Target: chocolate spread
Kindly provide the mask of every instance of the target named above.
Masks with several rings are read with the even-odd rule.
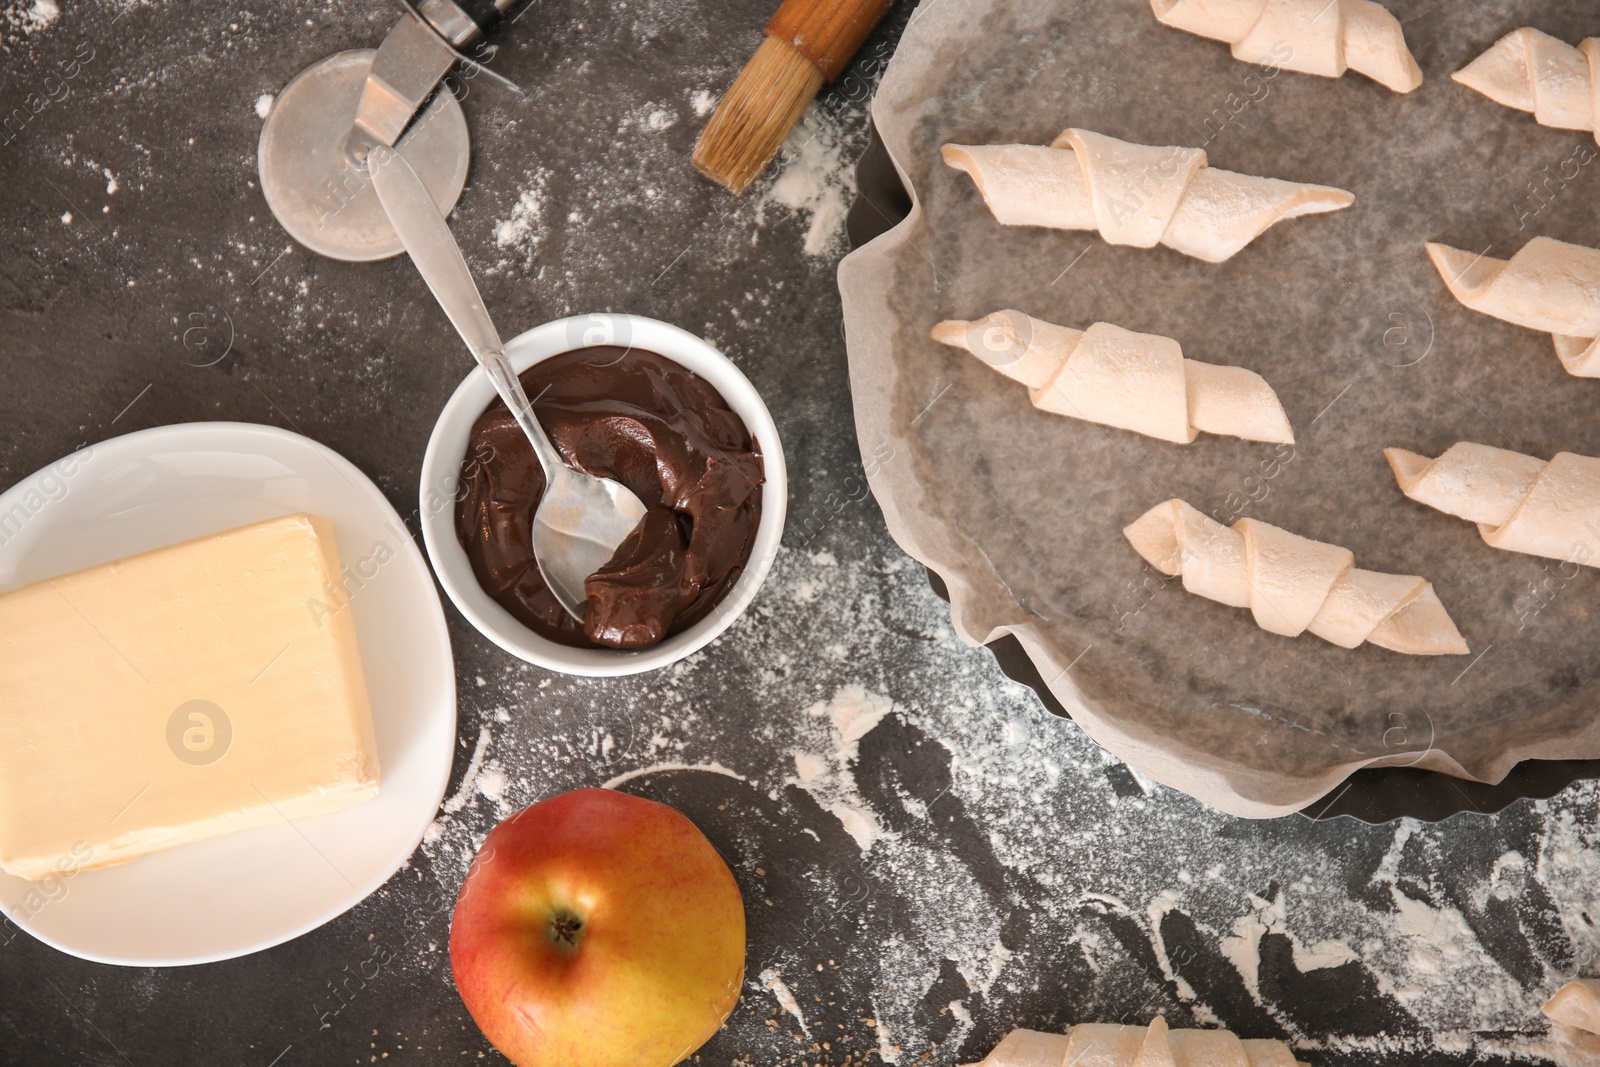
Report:
[[[763,466],[759,445],[716,390],[695,374],[655,353],[599,345],[563,354],[536,364],[519,376],[540,421],[569,467],[618,481],[636,494],[649,511],[603,569],[588,578],[585,618],[580,622],[565,611],[542,580],[531,550],[532,519],[545,487],[534,451],[502,401],[495,401],[474,424],[464,465],[456,518],[458,535],[482,587],[515,617],[546,638],[574,647],[645,648],[702,620],[736,582],[751,553],[760,515]]]

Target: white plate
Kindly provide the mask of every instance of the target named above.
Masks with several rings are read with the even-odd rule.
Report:
[[[429,570],[399,516],[372,482],[341,456],[304,437],[264,425],[197,423],[155,428],[97,444],[28,477],[0,497],[0,591],[138,553],[286,514],[306,512],[332,521],[344,562],[372,559],[380,542],[393,554],[350,598],[370,694],[382,776],[379,797],[334,814],[253,829],[151,855],[125,865],[34,883],[0,873],[0,910],[18,926],[63,952],[99,962],[139,966],[167,966],[218,961],[266,949],[318,927],[356,905],[383,884],[413,853],[436,812],[448,782],[455,746],[455,677],[445,620]]]

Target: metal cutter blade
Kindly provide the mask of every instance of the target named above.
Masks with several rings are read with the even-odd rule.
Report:
[[[262,191],[276,218],[297,241],[323,255],[347,261],[373,261],[397,255],[404,249],[373,189],[359,147],[352,149],[355,122],[376,50],[364,49],[336,53],[302,71],[278,96],[263,128],[258,154]],[[459,198],[467,176],[471,143],[461,105],[447,89],[440,89],[395,145],[422,179],[442,211],[448,213]]]

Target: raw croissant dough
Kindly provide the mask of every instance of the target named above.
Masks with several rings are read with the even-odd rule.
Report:
[[[1596,140],[1600,141],[1597,118],[1600,114],[1600,38],[1587,38],[1575,47],[1532,28],[1520,28],[1505,35],[1478,58],[1451,76],[1454,80],[1507,107],[1533,113],[1537,122],[1547,127],[1595,132]]]
[[[1349,192],[1335,188],[1239,174],[1210,167],[1203,149],[1139,145],[1081,129],[1068,129],[1049,146],[1015,145],[974,146],[946,144],[941,151],[947,165],[970,174],[995,218],[1004,225],[1029,225],[1068,230],[1097,230],[1109,243],[1149,248],[1159,243],[1209,263],[1225,261],[1279,220],[1347,208],[1355,199]]]
[[[1575,980],[1567,983],[1541,1007],[1541,1011],[1549,1018],[1558,1023],[1595,1034],[1600,1034],[1600,980]]]
[[[1248,517],[1226,528],[1182,500],[1174,499],[1156,506],[1122,531],[1132,545],[1149,564],[1168,576],[1182,575],[1186,591],[1235,607],[1250,607],[1260,628],[1289,637],[1308,631],[1343,648],[1354,648],[1366,641],[1394,651],[1418,655],[1467,654],[1468,648],[1432,587],[1424,578],[1356,570],[1350,550],[1305,538]]]
[[[1523,327],[1553,333],[1556,351],[1568,373],[1582,377],[1600,377],[1600,255],[1598,250],[1541,236],[1533,238],[1506,261],[1436,243],[1427,243],[1428,254],[1453,296],[1466,307]]]
[[[1028,1030],[1014,1030],[980,1063],[969,1067],[1178,1067],[1303,1067],[1284,1042],[1268,1039],[1242,1040],[1226,1030],[1170,1030],[1159,1015],[1148,1028],[1115,1024],[1079,1024],[1063,1036]]]
[[[1402,493],[1412,500],[1478,524],[1482,539],[1495,548],[1600,567],[1600,459],[1562,452],[1548,462],[1513,451],[1460,441],[1435,460],[1397,447],[1384,450]]]
[[[1155,15],[1162,24],[1231,44],[1234,59],[1328,77],[1338,77],[1351,68],[1400,93],[1408,93],[1422,84],[1422,74],[1406,44],[1400,24],[1386,8],[1369,0],[1151,0]]]
[[[1211,365],[1183,358],[1179,343],[1168,338],[1129,331],[1107,323],[1094,323],[1085,332],[1036,319],[1009,309],[972,322],[955,320],[940,323],[931,333],[934,340],[970,351],[1001,373],[1027,386],[1034,405],[1039,409],[1180,443],[1191,443],[1200,431],[1274,443],[1293,443],[1293,432],[1277,395],[1257,373],[1241,368]]]

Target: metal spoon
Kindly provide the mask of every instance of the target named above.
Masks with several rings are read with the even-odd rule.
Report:
[[[368,163],[374,188],[394,228],[424,280],[528,438],[544,471],[546,487],[533,520],[532,547],[541,575],[565,610],[581,621],[586,598],[585,579],[603,567],[647,511],[643,504],[630,490],[614,480],[598,478],[568,468],[536,418],[441,211],[413,167],[396,151],[381,145],[372,151]]]

